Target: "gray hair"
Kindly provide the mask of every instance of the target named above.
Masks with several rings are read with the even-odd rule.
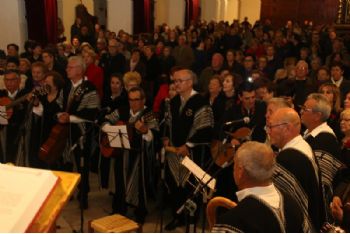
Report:
[[[322,116],[321,118],[322,122],[326,122],[329,117],[332,109],[331,105],[325,95],[318,93],[313,93],[309,95],[308,94],[307,100],[312,99],[316,101],[316,103],[312,110],[315,112],[320,112]]]
[[[197,84],[197,77],[196,72],[195,74],[192,70],[188,69],[182,69],[175,72],[179,72],[181,71],[187,73],[186,76],[187,78],[192,80],[194,86],[195,85]]]
[[[250,141],[241,145],[237,152],[235,156],[235,163],[243,167],[246,173],[251,180],[257,183],[261,183],[270,182],[272,178],[275,168],[276,162],[274,154],[272,150],[268,145],[254,141]]]
[[[73,61],[76,63],[77,63],[77,65],[81,66],[83,70],[83,74],[85,73],[86,69],[86,65],[82,57],[80,56],[72,56],[68,58],[68,62]]]
[[[279,97],[275,97],[268,100],[267,105],[273,104],[274,105],[279,108],[290,107],[288,108],[293,108],[293,107],[290,102],[289,103],[286,99]]]

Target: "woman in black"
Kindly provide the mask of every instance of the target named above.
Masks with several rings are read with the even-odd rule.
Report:
[[[31,133],[29,149],[29,156],[30,166],[34,167],[45,168],[49,167],[46,163],[39,159],[38,155],[40,147],[49,137],[52,129],[57,122],[56,115],[60,109],[56,101],[59,95],[60,91],[64,85],[64,81],[62,77],[59,73],[55,72],[47,72],[44,77],[43,87],[45,86],[44,90],[47,89],[48,93],[43,96],[39,95],[36,100],[32,101],[34,102],[32,117]],[[58,164],[49,166],[52,169],[54,168],[58,169],[57,166],[61,162],[57,162]]]
[[[111,75],[109,87],[111,95],[104,97],[101,104],[102,108],[106,110],[106,114],[108,114],[118,108],[119,113],[123,113],[127,112],[129,108],[129,104],[126,89],[125,91],[123,80],[121,74],[115,74],[117,73]],[[108,188],[109,175],[110,163],[110,158],[104,157],[102,156],[100,159],[100,163],[99,167],[101,180],[101,186],[104,188]],[[102,119],[98,121],[103,121],[105,116],[101,116]],[[101,148],[101,143],[100,146]]]

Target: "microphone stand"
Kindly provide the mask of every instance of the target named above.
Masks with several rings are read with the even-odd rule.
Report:
[[[162,147],[160,155],[160,177],[161,185],[160,183],[161,189],[161,193],[160,198],[161,196],[160,203],[160,228],[159,232],[162,233],[163,231],[163,223],[164,219],[163,214],[163,210],[165,206],[164,198],[166,193],[165,191],[166,187],[165,174],[166,159],[165,157],[166,153],[164,147]],[[170,104],[169,100],[165,100],[165,106],[166,110],[165,111],[163,120],[161,121],[161,125],[163,122],[164,126],[163,133],[163,137],[166,136],[166,132],[168,128],[169,134],[169,142],[172,142],[171,137],[172,139],[172,128]]]
[[[209,198],[208,194],[205,188],[210,181],[218,175],[225,167],[221,167],[224,165],[222,165],[213,175],[209,181],[203,185],[202,180],[200,180],[198,185],[195,189],[194,192],[191,197],[187,199],[185,203],[178,209],[177,214],[179,214],[184,210],[182,209],[186,208],[190,215],[190,222],[194,222],[194,213],[197,209],[197,205],[194,203],[192,199],[196,197],[199,191],[203,189],[202,194],[203,194],[202,207],[202,233],[206,232],[205,231],[206,216],[205,212],[205,208],[208,202],[208,198]],[[206,168],[207,173],[211,168],[212,168],[216,161],[219,157],[221,150],[227,142],[230,135],[229,132],[227,132],[223,131],[224,125],[222,125],[220,129],[220,133],[219,137],[223,133],[225,137],[223,139],[221,143],[222,145],[223,146],[219,145],[218,147],[218,151],[210,164]],[[190,225],[188,224],[188,220],[186,218],[186,232],[190,232]],[[232,124],[229,129],[230,132],[233,127]],[[195,232],[195,225],[194,223],[193,232]]]
[[[84,231],[84,211],[83,202],[84,204],[83,194],[85,193],[84,182],[87,178],[85,178],[85,170],[84,172],[85,166],[84,151],[86,150],[84,146],[83,151],[78,155],[79,159],[79,165],[77,166],[77,170],[79,167],[79,172],[81,176],[81,179],[79,188],[80,198],[79,196],[80,212],[80,230],[77,230],[73,229],[73,233],[83,233]],[[92,131],[95,125],[97,125],[97,121],[88,121],[87,119],[86,123],[91,123],[84,133],[80,136],[72,146],[70,149],[71,153],[77,147],[84,138],[85,137]],[[73,160],[75,161],[75,156]]]
[[[205,199],[203,196],[203,200],[206,199],[207,201],[207,193],[205,190],[208,185],[224,168],[220,168],[220,169],[216,171],[206,183],[203,183],[202,179],[199,179],[198,185],[195,188],[195,189],[192,194],[188,197],[183,205],[178,209],[176,213],[179,215],[185,210],[188,212],[190,217],[186,219],[186,232],[196,232],[196,226],[194,222],[194,215],[196,211],[197,207],[196,203],[193,201],[197,196],[200,191],[205,197],[206,195]],[[202,227],[202,231],[205,232],[205,222]],[[190,230],[191,224],[193,229],[194,230]],[[204,177],[207,173],[203,175]]]
[[[29,102],[27,108],[26,106],[26,111],[24,116],[24,120],[21,125],[20,130],[20,141],[22,144],[22,152],[17,152],[17,154],[15,160],[15,164],[18,166],[30,166],[28,151],[28,145],[29,147],[27,140],[28,129],[32,123],[32,112],[34,104],[34,98],[32,98]]]

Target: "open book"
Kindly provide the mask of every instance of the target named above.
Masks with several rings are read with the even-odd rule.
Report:
[[[25,232],[33,221],[36,216],[53,189],[58,182],[58,177],[54,175],[51,171],[38,169],[19,167],[2,164],[0,164],[0,232]]]

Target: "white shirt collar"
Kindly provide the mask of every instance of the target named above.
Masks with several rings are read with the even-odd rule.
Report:
[[[286,144],[282,149],[283,150],[289,148],[293,148],[298,150],[302,152],[309,158],[313,160],[313,152],[309,144],[305,141],[301,135],[298,135]]]
[[[315,174],[318,180],[318,172],[317,174],[318,169],[311,146],[307,143],[301,135],[298,135],[286,144],[282,149],[283,150],[288,148],[292,148],[297,150],[301,152],[309,159],[313,166]]]
[[[281,198],[275,187],[273,183],[270,185],[262,187],[257,187],[247,188],[236,192],[237,197],[239,202],[243,200],[246,196],[252,195],[256,196],[264,201],[270,205],[274,208],[279,208]]]
[[[135,113],[133,113],[133,110],[132,112],[131,108],[129,112],[131,117],[135,117],[138,116],[139,113],[145,109],[146,109],[146,106],[143,106],[145,107],[141,110]]]
[[[71,81],[72,85],[72,86],[75,90],[80,84],[83,84],[81,83],[85,80],[85,76],[84,78],[75,83],[72,82],[74,81]]]
[[[304,133],[304,138],[305,138],[309,135],[313,136],[314,137],[315,137],[322,132],[326,132],[331,134],[335,136],[335,134],[333,130],[331,129],[327,123],[328,122],[326,122],[322,123],[322,124],[318,126],[310,132],[309,133],[308,128]]]
[[[15,91],[15,92],[11,94],[8,90],[7,93],[8,91],[8,96],[10,99],[14,99],[16,96],[18,92],[18,90]]]
[[[338,81],[334,81],[333,77],[331,77],[331,80],[333,84],[334,84],[339,88],[343,80],[343,75]]]
[[[190,96],[186,101],[191,97],[194,95],[198,93],[198,92],[193,89],[192,88]],[[185,101],[183,97],[180,95],[181,100],[182,102]]]

